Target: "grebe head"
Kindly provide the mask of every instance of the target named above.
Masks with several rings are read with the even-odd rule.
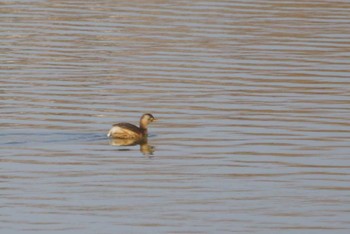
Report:
[[[140,127],[146,129],[148,125],[149,124],[154,121],[156,120],[152,114],[146,113],[148,114],[145,114],[141,117],[140,122]]]

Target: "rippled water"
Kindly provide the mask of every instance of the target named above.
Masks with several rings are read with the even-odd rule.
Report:
[[[346,1],[149,1],[14,1],[4,0],[0,6],[0,114],[0,166],[0,229],[5,233],[258,233],[348,233],[350,226],[350,58],[350,3]],[[137,123],[141,113],[151,112],[160,120],[150,126],[148,142],[139,145],[125,146],[107,139],[106,134],[112,124],[118,122]]]

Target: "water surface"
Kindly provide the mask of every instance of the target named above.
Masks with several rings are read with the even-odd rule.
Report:
[[[350,226],[350,141],[350,42],[350,4],[346,1],[312,1],[308,3],[295,1],[108,1],[3,1],[0,10],[0,164],[0,229],[7,233],[279,233],[348,233]],[[137,124],[139,117],[148,111],[160,120],[150,126],[147,145],[121,146],[108,140],[106,134],[113,123],[126,122]]]

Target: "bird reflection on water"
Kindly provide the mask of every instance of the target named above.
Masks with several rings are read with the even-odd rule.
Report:
[[[155,148],[154,146],[148,144],[148,140],[146,136],[145,138],[139,139],[129,139],[111,138],[109,140],[109,144],[115,146],[131,146],[140,145],[140,152],[144,154],[145,155],[153,155]],[[125,149],[120,149],[123,150]]]

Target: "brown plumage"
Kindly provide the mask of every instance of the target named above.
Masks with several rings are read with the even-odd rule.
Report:
[[[148,124],[154,121],[156,119],[150,114],[144,114],[140,119],[140,127],[138,127],[132,124],[128,123],[122,123],[114,124],[112,128],[108,132],[107,136],[112,138],[131,139],[137,139],[142,138],[147,136],[147,130]]]

